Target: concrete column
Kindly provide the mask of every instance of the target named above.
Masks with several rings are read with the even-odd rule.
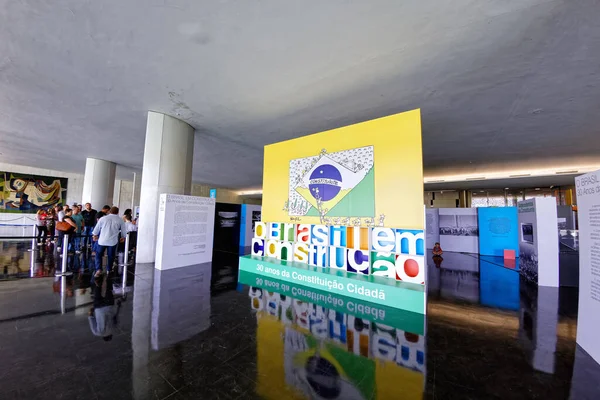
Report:
[[[111,205],[116,205],[114,206],[120,207],[121,192],[122,186],[122,180],[115,180],[114,188],[113,193],[113,197]]]
[[[177,119],[160,113],[149,111],[148,115],[140,197],[140,210],[136,260],[139,263],[150,263],[155,261],[156,233],[157,225],[159,195],[163,193],[190,195],[191,189],[194,138],[194,128],[184,122]]]
[[[105,205],[112,205],[115,182],[116,163],[93,158],[87,158],[84,179],[81,203],[85,203],[90,202],[94,208],[98,210]]]

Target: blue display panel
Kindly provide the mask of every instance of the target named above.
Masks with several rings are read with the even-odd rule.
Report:
[[[484,255],[497,256],[504,257],[504,250],[515,250],[517,258],[519,255],[519,240],[518,215],[516,207],[500,207],[496,208],[478,208],[478,214],[479,236],[479,254]]]

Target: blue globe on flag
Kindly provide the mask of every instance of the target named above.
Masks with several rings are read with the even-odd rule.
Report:
[[[327,201],[331,200],[337,196],[341,189],[342,181],[342,177],[340,171],[335,167],[329,164],[323,164],[316,168],[309,177],[309,189],[312,196],[316,199],[320,198],[323,201]]]

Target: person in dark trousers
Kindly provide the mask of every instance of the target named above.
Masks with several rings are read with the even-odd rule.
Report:
[[[97,216],[97,210],[93,209],[90,203],[85,203],[85,209],[80,213],[83,217],[84,221],[84,230],[83,232],[84,236],[84,240],[83,247],[86,248],[90,245],[91,241],[91,234],[96,224]]]
[[[104,205],[101,210],[102,211],[97,212],[96,217],[96,225],[100,219],[108,215],[109,215],[110,210],[110,206],[106,205]],[[97,242],[93,240],[92,246],[92,250],[93,252],[97,252]]]
[[[46,219],[47,215],[46,211],[44,209],[40,209],[37,211],[36,218],[37,236],[37,240],[38,244],[42,244],[45,243],[47,235]]]
[[[94,279],[94,303],[88,314],[88,318],[91,331],[93,335],[103,338],[104,341],[111,341],[113,337],[113,333],[116,326],[118,326],[118,315],[120,310],[121,304],[120,300],[115,303],[113,288],[113,284],[112,273],[100,275]]]
[[[51,209],[48,209],[45,221],[46,223],[46,227],[49,238],[50,241],[53,242],[55,238],[55,228],[56,216],[53,208],[49,208]]]
[[[97,224],[92,233],[94,241],[96,242],[96,250],[95,259],[96,271],[95,276],[99,276],[102,271],[102,258],[105,250],[107,250],[108,262],[107,267],[107,271],[111,271],[115,257],[117,248],[119,241],[124,242],[127,231],[127,228],[123,220],[118,216],[119,212],[118,207],[112,207],[110,210],[110,214],[99,219]]]

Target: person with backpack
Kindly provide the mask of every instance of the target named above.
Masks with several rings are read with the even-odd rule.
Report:
[[[62,221],[58,221],[56,224],[56,228],[59,233],[59,243],[60,245],[58,249],[60,252],[60,248],[64,243],[64,235],[66,234],[70,235],[69,246],[68,251],[72,251],[73,247],[74,235],[76,233],[77,227],[76,221],[72,217],[72,208],[63,212],[65,213]]]

